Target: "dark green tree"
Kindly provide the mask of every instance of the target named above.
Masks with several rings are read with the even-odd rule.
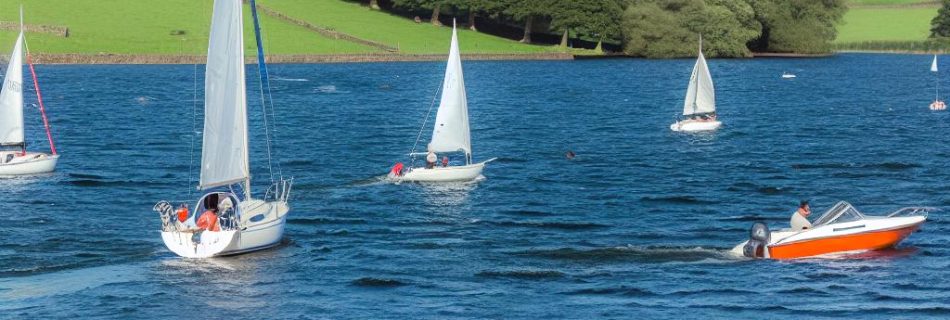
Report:
[[[555,0],[549,8],[552,20],[551,29],[562,32],[561,47],[567,47],[570,31],[600,40],[619,34],[618,26],[622,12],[621,2],[616,0]]]
[[[503,10],[504,2],[496,0],[451,0],[446,4],[455,8],[456,13],[466,13],[468,22],[467,24],[469,29],[473,31],[477,31],[475,20],[476,16],[481,14],[496,15]]]
[[[503,13],[511,17],[516,21],[520,21],[525,23],[524,30],[524,35],[520,42],[527,43],[532,43],[531,34],[533,30],[535,20],[547,18],[551,16],[550,11],[551,6],[555,0],[502,0],[501,2],[504,7]]]
[[[756,21],[754,12],[748,4],[742,1],[727,0],[634,0],[624,13],[622,23],[624,38],[624,52],[630,55],[657,58],[696,56],[699,36],[702,35],[704,42],[704,53],[713,57],[743,57],[752,56],[745,44],[759,35],[762,26]]]
[[[845,0],[745,0],[753,7],[757,19],[762,25],[762,32],[760,37],[749,44],[754,50],[760,51],[806,53],[823,53],[831,51],[831,42],[837,37],[837,26],[847,9]]]
[[[931,30],[930,38],[945,37],[950,37],[950,0],[942,0],[942,7],[938,11],[937,16],[932,19],[930,32]]]
[[[448,0],[394,0],[393,3],[395,6],[410,10],[431,10],[432,14],[431,15],[430,21],[433,25],[440,26],[442,25],[439,19],[441,10]]]

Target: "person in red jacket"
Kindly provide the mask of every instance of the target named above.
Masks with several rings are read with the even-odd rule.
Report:
[[[201,214],[196,223],[198,228],[209,231],[213,231],[215,232],[220,231],[220,227],[218,223],[218,216],[215,209],[210,209]]]

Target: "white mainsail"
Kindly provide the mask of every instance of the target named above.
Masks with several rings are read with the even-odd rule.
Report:
[[[2,89],[0,92],[0,145],[22,145],[24,141],[23,98],[22,85],[23,78],[22,61],[22,50],[24,39],[22,27],[15,44],[8,66]]]
[[[214,0],[205,82],[205,119],[204,124],[202,158],[199,188],[204,189],[241,182],[245,182],[245,193],[249,194],[250,183],[248,145],[243,33],[242,1],[234,0]]]
[[[467,101],[457,37],[457,32],[453,23],[453,30],[449,56],[443,84],[441,99],[435,122],[431,141],[429,145],[429,150],[435,152],[456,152],[461,150],[469,156],[471,152],[470,132]]]
[[[937,54],[936,56],[935,54],[931,65],[930,71],[934,72],[938,72],[937,58]]]
[[[689,84],[684,104],[683,115],[701,114],[715,112],[715,92],[712,79],[706,61],[702,52],[702,41],[700,38],[700,48],[698,57],[691,75]]]

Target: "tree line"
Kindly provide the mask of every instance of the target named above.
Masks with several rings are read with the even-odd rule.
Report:
[[[440,19],[447,15],[455,17],[467,27],[476,30],[476,18],[493,24],[516,25],[524,30],[521,42],[532,43],[532,33],[561,34],[560,46],[568,46],[570,39],[581,39],[598,43],[606,42],[616,44],[626,55],[654,58],[681,57],[695,55],[700,33],[704,41],[704,52],[710,57],[748,57],[753,52],[828,53],[837,34],[836,26],[847,9],[845,0],[369,0],[369,5],[377,9],[381,3],[393,10],[428,16],[430,23],[441,25]]]

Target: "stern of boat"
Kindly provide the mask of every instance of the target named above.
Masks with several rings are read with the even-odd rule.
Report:
[[[56,154],[52,154],[29,152],[23,154],[19,151],[5,151],[0,153],[0,176],[6,176],[27,175],[48,173],[54,171],[60,155]]]
[[[703,121],[687,120],[683,120],[670,125],[670,130],[677,132],[693,132],[710,131],[715,130],[721,127],[722,123],[719,121]]]

